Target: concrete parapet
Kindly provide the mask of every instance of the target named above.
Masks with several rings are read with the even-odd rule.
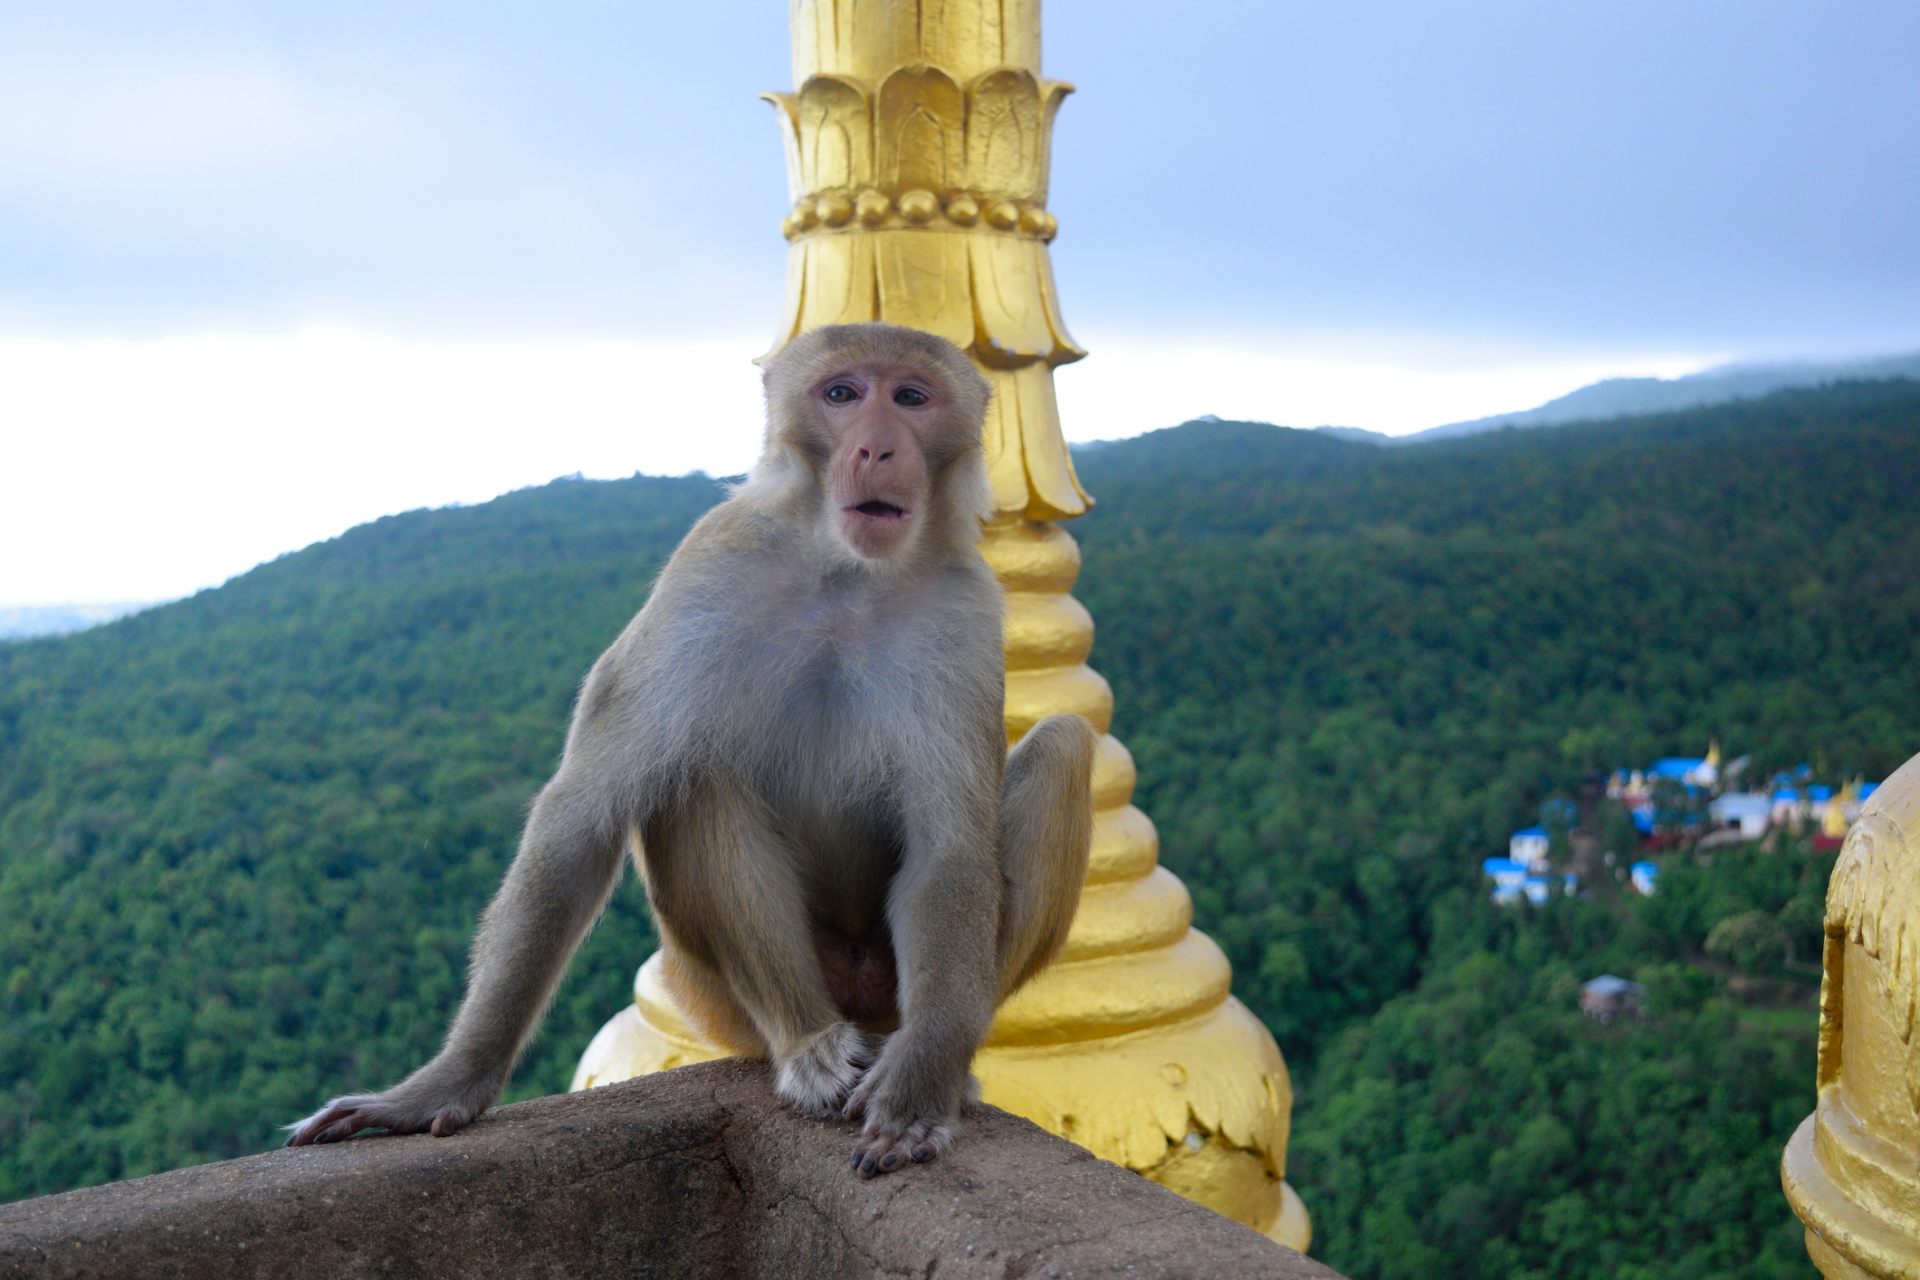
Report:
[[[864,1182],[848,1168],[854,1128],[802,1119],[773,1102],[763,1065],[731,1061],[690,1067],[593,1090],[499,1108],[451,1139],[371,1137],[331,1146],[285,1150],[0,1206],[0,1275],[155,1280],[173,1277],[578,1276],[764,1277],[857,1276],[1019,1277],[1235,1275],[1307,1280],[1336,1273],[1003,1111],[970,1110],[960,1145],[941,1160]]]

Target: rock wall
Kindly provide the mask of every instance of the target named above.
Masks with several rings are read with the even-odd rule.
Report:
[[[865,1182],[848,1168],[853,1127],[798,1118],[773,1102],[763,1066],[735,1061],[691,1067],[608,1087],[498,1108],[452,1139],[371,1137],[331,1146],[279,1151],[0,1207],[0,1275],[155,1280],[173,1277],[500,1277],[511,1276],[814,1277],[1262,1276],[1306,1280],[1336,1273],[1008,1114],[984,1108],[969,1113],[960,1145],[941,1160]]]

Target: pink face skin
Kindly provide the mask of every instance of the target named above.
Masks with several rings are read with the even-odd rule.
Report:
[[[884,559],[906,547],[928,491],[928,466],[923,440],[946,407],[935,383],[908,367],[855,365],[820,381],[809,394],[835,441],[828,469],[838,534],[857,555],[869,559]]]

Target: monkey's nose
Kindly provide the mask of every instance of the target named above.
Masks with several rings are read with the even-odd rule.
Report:
[[[876,461],[873,450],[863,446],[858,449],[858,458],[861,463],[870,463]],[[894,450],[886,449],[878,454],[877,462],[884,462],[894,457]]]

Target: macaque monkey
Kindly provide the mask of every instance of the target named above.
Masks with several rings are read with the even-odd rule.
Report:
[[[365,1128],[450,1135],[494,1103],[576,947],[606,904],[631,841],[659,930],[665,977],[680,1006],[720,1047],[771,1059],[775,1092],[801,1113],[863,1120],[852,1163],[866,1177],[931,1159],[950,1146],[975,1054],[998,1003],[1059,951],[1074,913],[1088,860],[1093,729],[1079,716],[1048,717],[1006,754],[1000,590],[978,550],[979,521],[991,506],[980,435],[990,387],[956,346],[913,329],[880,324],[825,327],[800,335],[765,365],[765,452],[747,479],[693,528],[661,572],[645,606],[585,677],[558,771],[534,800],[516,858],[479,924],[465,999],[437,1056],[387,1092],[338,1098],[292,1128],[291,1145],[342,1140]]]

